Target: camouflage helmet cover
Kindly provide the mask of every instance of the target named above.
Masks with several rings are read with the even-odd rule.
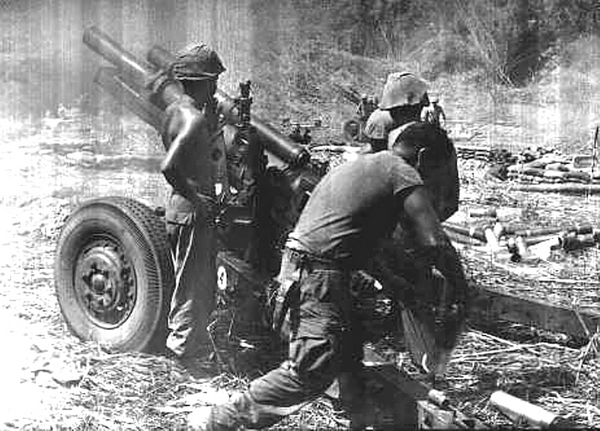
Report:
[[[194,80],[217,79],[219,74],[226,70],[216,52],[204,44],[191,44],[178,52],[176,59],[172,66],[172,71],[175,78],[182,80]]]
[[[388,110],[398,106],[417,105],[422,102],[427,93],[427,83],[410,72],[391,73],[388,77],[382,93],[382,99],[380,105],[380,109]]]

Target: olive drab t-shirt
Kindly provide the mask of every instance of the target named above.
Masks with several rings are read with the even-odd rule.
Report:
[[[418,172],[401,158],[387,151],[364,155],[353,161],[340,165],[328,173],[318,184],[313,191],[290,237],[297,241],[311,253],[326,258],[341,261],[352,267],[360,267],[372,254],[378,242],[391,234],[399,221],[402,208],[402,196],[412,188],[423,184]]]
[[[422,177],[428,190],[432,197],[432,201],[435,211],[442,222],[454,214],[458,209],[460,186],[457,163],[457,158],[453,143],[450,140],[449,144],[452,148],[451,153],[445,163],[428,172],[421,172]],[[408,123],[398,126],[394,122],[389,111],[378,109],[372,113],[367,122],[364,134],[371,139],[387,141],[391,132],[406,127]],[[391,145],[387,142],[387,148]],[[442,145],[446,143],[438,143]]]

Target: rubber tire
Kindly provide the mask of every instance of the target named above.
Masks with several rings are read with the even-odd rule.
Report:
[[[61,312],[71,332],[83,340],[94,341],[112,350],[150,352],[164,351],[167,332],[167,321],[170,300],[174,284],[174,272],[164,223],[151,208],[133,199],[121,197],[106,197],[87,201],[68,217],[60,233],[55,258],[55,287]],[[77,299],[74,282],[78,258],[93,235],[108,235],[120,245],[135,274],[135,302],[130,313],[118,327],[107,328],[97,324]]]

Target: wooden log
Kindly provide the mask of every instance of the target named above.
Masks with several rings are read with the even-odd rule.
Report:
[[[510,235],[528,237],[535,237],[556,234],[564,232],[573,232],[577,234],[586,234],[593,233],[594,229],[592,225],[585,223],[584,224],[568,225],[560,227],[527,228],[526,226],[515,224],[510,224],[503,226],[502,233],[506,235]]]
[[[586,172],[576,171],[567,171],[569,172],[565,172],[565,178],[571,180],[579,180],[585,182],[589,182],[593,179],[592,178],[590,174]]]
[[[584,337],[584,330],[575,311],[569,307],[552,304],[547,302],[515,295],[510,293],[497,291],[483,286],[472,283],[475,295],[469,318],[476,321],[495,322],[499,320],[508,321],[532,326],[550,331],[564,333],[578,337]],[[579,313],[587,327],[593,331],[600,322],[600,313],[592,311],[581,311]]]
[[[489,153],[492,149],[478,146],[469,145],[465,145],[459,144],[461,145],[456,145],[456,150],[459,151],[470,152]]]
[[[470,228],[457,225],[448,222],[444,222],[443,226],[445,229],[464,236],[468,238],[473,238],[478,240],[482,242],[487,242],[484,231],[480,228]]]
[[[574,194],[584,194],[588,193],[595,194],[600,193],[600,184],[591,184],[569,183],[561,183],[559,184],[515,184],[511,186],[511,189],[516,191],[531,192],[563,193]]]
[[[508,168],[508,175],[517,177],[524,175],[543,177],[546,169],[535,167],[530,167],[517,165],[513,165]]]
[[[476,246],[481,246],[485,245],[485,243],[475,238],[460,234],[461,233],[454,232],[448,229],[446,233],[449,239],[453,242],[459,243],[460,244]]]

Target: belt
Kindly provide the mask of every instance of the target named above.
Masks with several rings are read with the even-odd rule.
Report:
[[[290,255],[290,259],[295,262],[304,269],[308,271],[319,270],[337,270],[342,271],[348,269],[341,262],[331,259],[320,257],[305,251],[292,248],[288,246],[286,249]]]
[[[284,252],[288,257],[291,268],[289,273],[287,273],[283,280],[278,280],[279,283],[273,304],[272,321],[272,328],[277,332],[280,330],[286,317],[288,310],[298,313],[298,306],[300,299],[300,284],[302,277],[302,272],[306,271],[309,273],[315,270],[333,270],[342,271],[346,269],[339,263],[333,260],[319,257],[305,251],[296,249],[287,245]]]

